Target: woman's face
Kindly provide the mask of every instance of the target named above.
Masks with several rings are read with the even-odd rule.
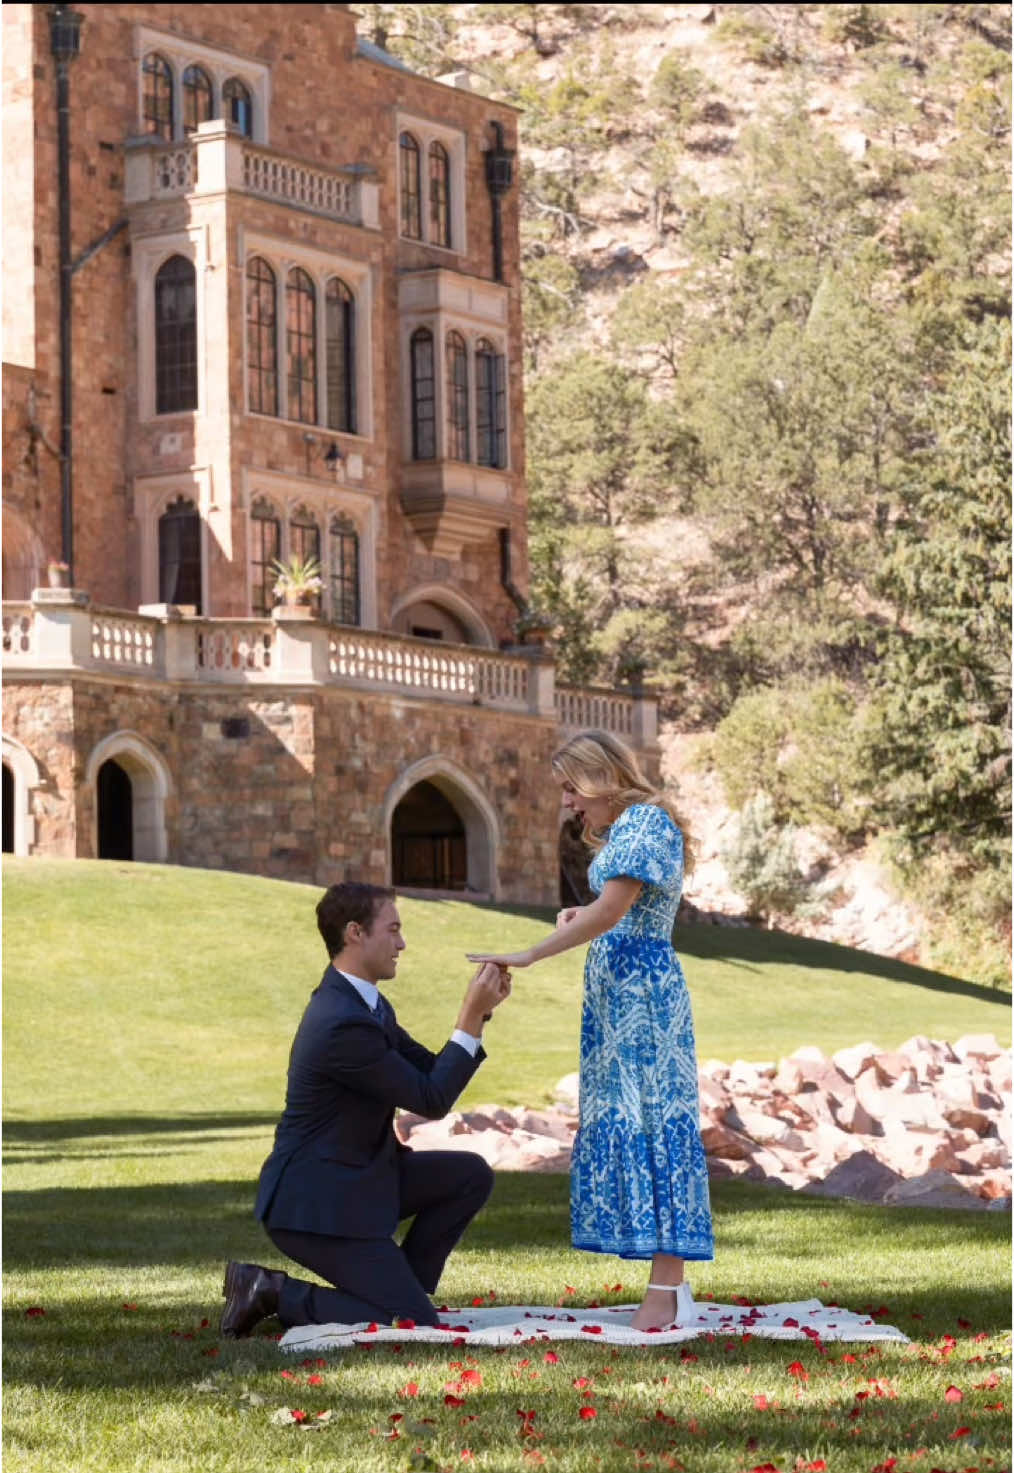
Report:
[[[593,830],[599,830],[611,824],[617,815],[616,799],[606,796],[592,797],[578,793],[572,784],[561,777],[556,777],[561,789],[561,802],[566,812],[579,816]]]

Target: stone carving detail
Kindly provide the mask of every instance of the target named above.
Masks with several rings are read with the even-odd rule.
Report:
[[[3,629],[2,638],[2,646],[4,654],[31,654],[33,650],[33,614],[30,607],[8,605],[2,616]]]
[[[182,195],[195,187],[197,180],[197,159],[196,150],[190,146],[171,149],[153,159],[153,195]]]
[[[216,624],[201,627],[197,632],[197,669],[226,677],[231,673],[241,678],[246,672],[271,670],[273,645],[273,631],[263,625]]]

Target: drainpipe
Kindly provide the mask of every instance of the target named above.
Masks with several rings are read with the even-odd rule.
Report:
[[[501,209],[501,200],[511,188],[515,151],[505,147],[503,128],[499,122],[493,120],[489,125],[495,140],[494,145],[488,148],[485,155],[486,183],[491,198],[492,212],[493,275],[496,282],[504,282],[503,263],[503,239]]]
[[[60,284],[59,288],[61,452],[61,538],[62,560],[70,566],[69,581],[73,587],[72,372],[71,339],[72,294],[70,167],[70,113],[69,70],[80,49],[80,32],[83,16],[66,5],[53,5],[48,13],[51,51],[56,64]]]
[[[529,608],[528,601],[512,581],[511,530],[503,526],[499,531],[500,554],[501,564],[501,583],[521,615],[527,613]]]

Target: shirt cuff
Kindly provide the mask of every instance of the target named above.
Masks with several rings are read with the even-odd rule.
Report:
[[[480,1046],[481,1040],[459,1029],[455,1029],[451,1035],[450,1041],[456,1043],[468,1052],[471,1057],[475,1057]]]

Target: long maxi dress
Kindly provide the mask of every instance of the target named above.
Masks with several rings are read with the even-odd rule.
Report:
[[[652,804],[634,804],[618,817],[589,869],[589,884],[598,894],[610,878],[628,877],[643,882],[638,899],[616,926],[591,942],[586,959],[580,1064],[580,1123],[574,1146],[571,1174],[572,1241],[576,1248],[641,1260],[662,1251],[688,1260],[711,1260],[714,1250],[706,1161],[700,1135],[696,1051],[689,996],[671,938],[683,882],[683,837],[666,811]]]

